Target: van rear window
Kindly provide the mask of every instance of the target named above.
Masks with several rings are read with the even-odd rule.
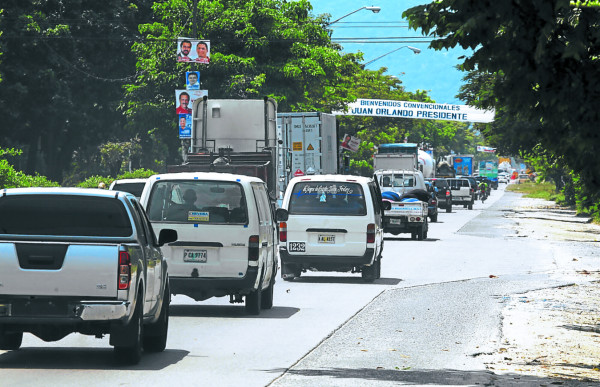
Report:
[[[364,193],[360,184],[341,182],[300,182],[294,186],[289,205],[288,210],[290,214],[325,215],[334,215],[338,216],[351,215],[367,215]]]
[[[0,197],[0,234],[68,236],[130,237],[133,232],[128,214],[122,202],[114,198],[70,195],[28,195],[11,196]]]
[[[246,224],[248,220],[246,200],[244,195],[242,186],[238,183],[225,181],[177,180],[170,181],[162,180],[153,185],[146,211],[151,221],[181,222],[203,224]]]

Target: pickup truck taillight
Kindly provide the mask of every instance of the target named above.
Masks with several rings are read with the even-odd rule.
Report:
[[[368,224],[367,227],[367,243],[375,243],[375,224]]]
[[[279,225],[279,238],[280,242],[287,242],[287,223],[285,222],[280,222]]]
[[[451,191],[450,190],[446,190],[446,197],[449,197],[451,195]]]
[[[125,290],[129,289],[131,278],[131,265],[130,256],[128,252],[122,251],[119,254],[119,258],[118,281],[118,290]]]
[[[252,235],[249,237],[248,252],[248,260],[251,261],[258,261],[259,255],[259,236],[257,235]]]

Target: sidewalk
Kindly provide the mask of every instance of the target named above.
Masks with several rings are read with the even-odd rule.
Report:
[[[600,268],[595,263],[600,255],[600,227],[589,223],[587,219],[575,216],[574,211],[558,208],[554,203],[536,199],[523,199],[523,205],[507,216],[519,219],[517,230],[518,236],[559,241],[555,248],[560,250],[558,266],[566,268],[564,274],[572,276],[574,285],[532,291],[512,297],[503,311],[501,347],[485,361],[488,369],[497,374],[517,374],[533,376],[571,379],[595,384],[600,382]]]

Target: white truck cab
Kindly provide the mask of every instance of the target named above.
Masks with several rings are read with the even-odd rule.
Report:
[[[186,295],[198,301],[210,298],[229,295],[232,303],[245,302],[246,311],[251,314],[259,314],[261,309],[271,308],[273,304],[273,289],[278,265],[276,256],[277,240],[276,224],[273,218],[274,207],[267,193],[266,184],[258,178],[235,174],[206,172],[184,172],[151,176],[142,194],[141,201],[156,232],[164,228],[175,229],[178,233],[178,241],[161,247],[169,265],[172,293]]]
[[[280,232],[280,258],[282,262],[282,276],[287,282],[299,276],[306,270],[320,271],[361,272],[365,282],[371,282],[380,277],[380,263],[383,247],[382,208],[381,195],[376,182],[372,179],[364,177],[344,175],[313,175],[293,178],[287,186],[281,209],[277,209]]]

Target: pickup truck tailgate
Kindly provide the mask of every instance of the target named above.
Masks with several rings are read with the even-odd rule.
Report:
[[[0,295],[60,296],[97,297],[117,297],[117,278],[119,249],[117,245],[50,243],[0,242]]]

